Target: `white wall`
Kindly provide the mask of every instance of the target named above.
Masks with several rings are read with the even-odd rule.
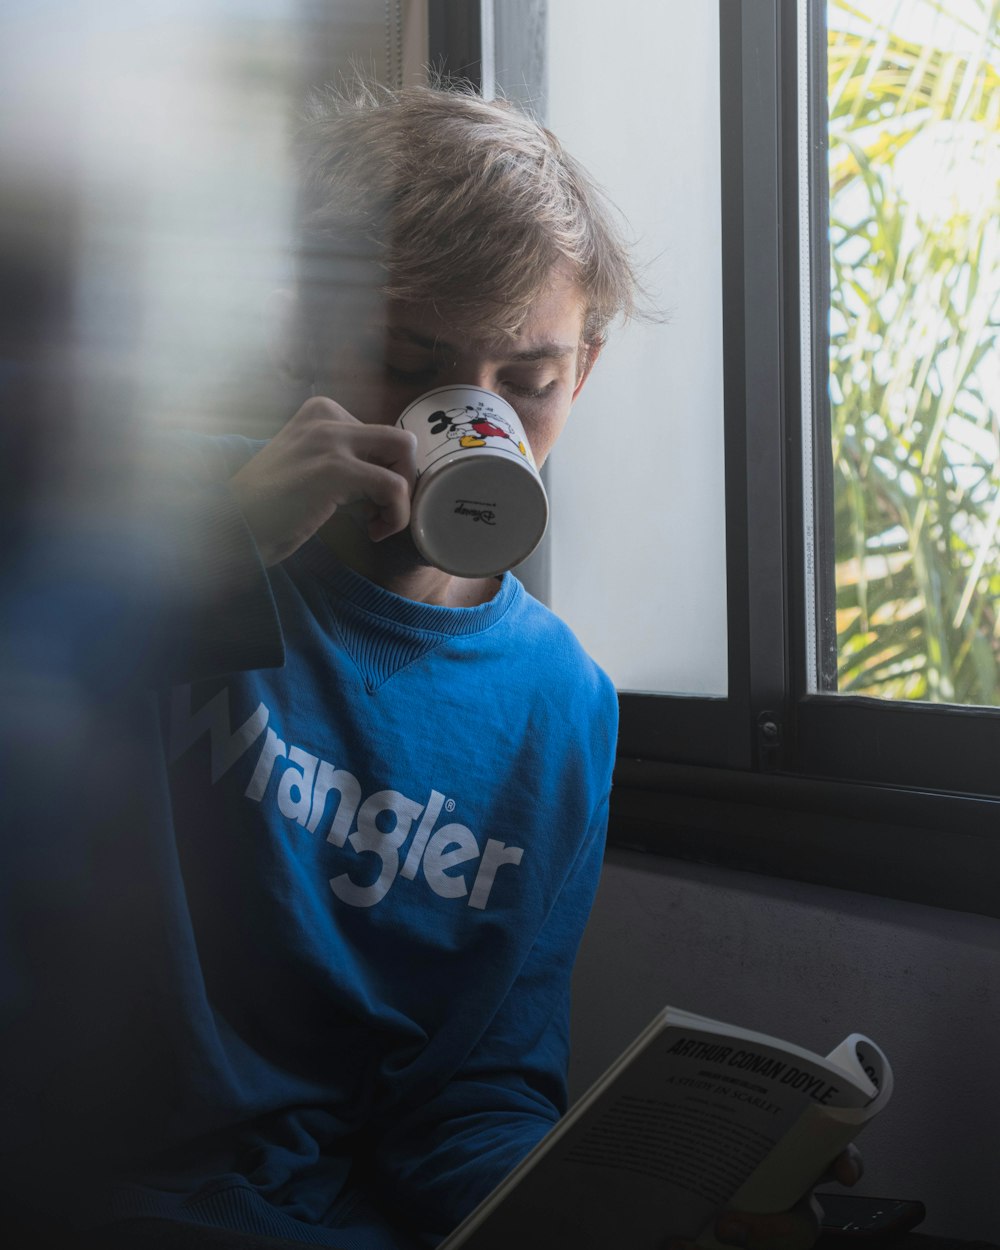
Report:
[[[598,0],[549,0],[548,124],[622,208],[646,265],[645,278],[656,303],[669,314],[668,324],[633,326],[614,335],[579,401],[551,462],[552,604],[621,688],[723,695],[727,687],[722,373],[718,5],[680,0],[635,0],[612,7]]]
[[[571,1094],[578,1096],[664,1004],[671,1004],[782,1036],[825,1054],[854,1029],[870,1034],[888,1053],[897,1079],[892,1101],[859,1139],[867,1171],[856,1192],[924,1200],[929,1214],[920,1231],[1000,1242],[1000,945],[1000,922],[992,919],[615,850],[610,853],[575,973]]]

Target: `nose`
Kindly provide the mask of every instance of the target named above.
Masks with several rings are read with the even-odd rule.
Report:
[[[491,363],[469,356],[459,358],[449,366],[446,384],[475,386],[494,392],[498,388],[494,369]]]

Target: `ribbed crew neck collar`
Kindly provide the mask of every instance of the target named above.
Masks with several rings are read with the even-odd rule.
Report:
[[[450,607],[417,602],[384,589],[341,563],[319,538],[313,537],[289,559],[288,563],[319,579],[327,591],[361,610],[411,629],[455,636],[470,635],[489,629],[506,613],[523,591],[517,579],[510,572],[503,574],[496,595],[486,603],[469,607]]]

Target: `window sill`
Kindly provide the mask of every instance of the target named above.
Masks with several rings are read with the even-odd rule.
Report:
[[[714,865],[1000,918],[1000,800],[909,788],[838,782],[778,774],[760,774],[618,757],[608,837],[612,845]]]

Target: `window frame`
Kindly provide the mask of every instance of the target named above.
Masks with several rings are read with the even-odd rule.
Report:
[[[811,317],[812,359],[823,364],[806,378],[815,423],[803,429],[800,298],[798,8],[796,0],[719,0],[720,33],[723,298],[729,694],[723,698],[621,692],[621,725],[609,834],[611,846],[1000,917],[1000,772],[988,764],[1000,755],[1000,712],[994,709],[903,703],[814,691],[808,668],[817,667],[828,687],[836,656],[816,655],[808,640],[833,621],[832,468],[829,464],[825,328]],[[826,212],[825,0],[807,0],[812,124],[804,149],[812,153],[809,203]],[[807,243],[811,272],[824,283],[828,265],[822,214]],[[538,18],[541,0],[512,0]]]

